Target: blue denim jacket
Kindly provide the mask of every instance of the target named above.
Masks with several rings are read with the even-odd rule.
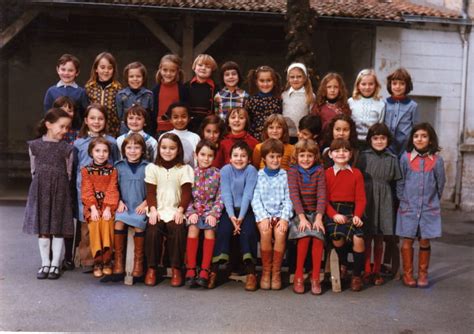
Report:
[[[410,133],[413,127],[418,121],[419,115],[417,109],[417,103],[409,98],[399,101],[389,97],[386,101],[385,117],[384,121],[393,136],[393,141],[389,148],[390,151],[397,156],[400,156],[405,150]]]
[[[139,105],[146,109],[148,113],[148,118],[147,123],[151,122],[150,116],[152,111],[153,103],[153,96],[151,91],[143,87],[140,90],[136,95],[131,91],[130,87],[125,87],[127,88],[121,90],[117,93],[116,98],[117,114],[121,122],[120,134],[127,133],[129,130],[126,125],[126,120],[124,119],[125,113],[128,109],[134,105]]]

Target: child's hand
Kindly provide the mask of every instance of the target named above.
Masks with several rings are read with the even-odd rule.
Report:
[[[147,204],[146,200],[144,201],[135,209],[135,213],[139,214],[140,215],[144,215],[146,212]],[[126,210],[128,210],[127,208]]]
[[[182,208],[180,207],[175,213],[173,218],[174,218],[175,223],[178,225],[182,224],[184,220],[184,216]]]
[[[312,227],[314,231],[315,230],[320,231],[324,234],[325,232],[324,223],[323,225],[322,216],[321,214],[317,214],[317,215]]]
[[[231,217],[230,218],[232,223],[234,227],[233,235],[235,235],[240,234],[241,228],[240,229],[241,221],[234,216],[233,216]]]
[[[98,221],[100,219],[100,215],[96,207],[95,206],[94,204],[92,207],[91,205],[90,211],[91,209],[91,214],[90,219],[93,221]]]
[[[112,217],[111,210],[110,212],[110,207],[106,207],[103,212],[102,214],[102,218],[105,220],[110,220]]]
[[[159,213],[157,211],[155,207],[152,207],[150,210],[149,217],[149,221],[148,219],[149,224],[153,225],[157,225],[156,224],[160,219]]]
[[[125,211],[128,211],[128,209],[125,204],[121,199],[119,202],[119,204],[117,210],[117,212],[121,213]]]
[[[363,221],[357,216],[354,216],[353,219],[353,224],[357,227],[361,227],[363,225]]]
[[[213,227],[216,226],[217,222],[217,220],[214,216],[210,215],[206,217],[206,222],[209,226]],[[240,228],[240,223],[239,225],[239,230]]]
[[[333,218],[334,222],[336,222],[338,224],[346,224],[347,222],[347,217],[341,214],[336,214]]]
[[[285,233],[287,232],[288,228],[288,221],[281,219],[280,219],[276,225],[276,227],[280,232]]]
[[[257,224],[260,226],[262,227],[260,228],[264,231],[268,231],[266,230],[270,229],[271,223],[269,218],[266,218],[264,219]]]
[[[299,232],[303,232],[307,229],[311,229],[311,225],[304,214],[303,214],[301,215],[300,216],[300,222],[298,226],[298,230]]]
[[[197,224],[198,220],[198,215],[194,213],[195,214],[190,215],[188,218],[189,223],[192,224]]]

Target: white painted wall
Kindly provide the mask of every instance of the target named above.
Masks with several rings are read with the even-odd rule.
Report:
[[[453,201],[455,182],[459,132],[459,114],[461,95],[462,69],[462,44],[456,28],[427,25],[416,28],[377,27],[375,48],[375,62],[374,66],[384,87],[386,86],[386,76],[400,66],[405,67],[412,76],[414,87],[412,94],[416,102],[416,96],[439,98],[435,128],[438,134],[443,150],[441,154],[445,160],[445,166],[447,178],[447,182],[443,196],[444,201]],[[384,88],[385,96],[389,95]]]

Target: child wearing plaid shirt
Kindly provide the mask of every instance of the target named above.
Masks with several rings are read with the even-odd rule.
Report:
[[[262,155],[265,165],[263,169],[258,172],[257,184],[255,188],[252,204],[261,238],[262,276],[260,282],[260,288],[266,290],[270,289],[275,290],[281,289],[281,266],[285,249],[286,235],[288,228],[288,222],[292,215],[292,205],[289,194],[288,184],[288,180],[286,171],[280,168],[281,161],[284,150],[284,146],[281,141],[274,139],[268,139],[262,145],[261,149]],[[272,237],[274,237],[275,243],[272,248]]]

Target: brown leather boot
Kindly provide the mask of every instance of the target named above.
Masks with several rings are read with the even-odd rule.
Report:
[[[125,240],[127,236],[127,234],[116,234],[118,233],[114,234],[114,255],[113,274],[120,274],[124,273],[124,248]]]
[[[112,261],[112,250],[109,248],[108,248],[104,251],[103,258],[103,270],[102,270],[104,275],[112,275],[113,271],[112,270],[111,259]]]
[[[171,281],[170,283],[172,287],[180,287],[182,284],[182,277],[181,270],[178,268],[174,268],[173,266],[172,271]]]
[[[246,291],[256,291],[257,289],[257,279],[255,274],[251,273],[249,274],[247,274],[245,288]]]
[[[271,284],[271,289],[274,290],[280,290],[282,285],[281,278],[281,267],[283,259],[283,252],[277,251],[275,250],[273,253],[272,273]]]
[[[270,250],[267,251],[261,250],[262,268],[262,273],[260,283],[260,288],[264,290],[269,290],[271,287],[271,281],[272,259],[272,251]]]
[[[134,239],[134,262],[132,274],[133,277],[139,277],[143,276],[143,268],[144,246],[144,237],[142,236],[138,236],[140,237],[135,236]]]
[[[413,288],[416,287],[416,282],[413,277],[413,247],[405,244],[402,244],[401,251],[402,260],[403,264],[403,277],[402,277],[404,285],[408,286]]]
[[[428,275],[428,271],[430,256],[431,250],[430,252],[430,247],[420,247],[419,250],[419,263],[418,276],[417,283],[418,287],[423,288],[425,288],[429,286]]]
[[[156,269],[154,268],[149,267],[147,270],[144,282],[146,286],[155,286],[156,284]]]
[[[214,289],[216,285],[217,273],[213,271],[211,271],[209,275],[208,285],[207,288],[210,289]]]

